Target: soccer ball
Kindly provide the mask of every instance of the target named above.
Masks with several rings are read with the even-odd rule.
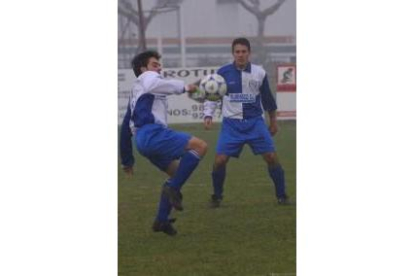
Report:
[[[205,77],[201,80],[199,88],[200,88],[201,92],[205,94],[205,98],[210,101],[215,101],[219,100],[226,94],[227,90],[227,86],[225,81],[223,77],[217,74],[210,74]]]

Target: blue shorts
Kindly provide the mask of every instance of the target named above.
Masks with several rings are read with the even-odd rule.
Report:
[[[222,126],[217,146],[217,154],[222,154],[233,157],[239,157],[245,143],[249,145],[255,155],[269,152],[273,152],[276,150],[272,138],[263,118],[262,116],[250,119],[237,119],[223,118]]]
[[[136,146],[141,155],[146,157],[156,166],[162,171],[166,171],[171,162],[180,158],[185,154],[185,149],[192,135],[180,132],[177,132],[158,124],[147,124],[137,130],[134,137],[136,144]]]

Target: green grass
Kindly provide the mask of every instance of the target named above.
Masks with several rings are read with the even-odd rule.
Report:
[[[175,224],[178,234],[172,238],[162,233],[152,233],[151,227],[157,208],[161,186],[167,177],[135,151],[136,162],[133,177],[127,177],[119,168],[118,207],[118,265],[119,275],[195,275],[270,275],[296,275],[296,206],[278,206],[275,201],[274,188],[267,171],[266,165],[261,156],[254,156],[246,145],[239,159],[231,159],[228,165],[222,207],[218,209],[208,209],[208,201],[212,190],[210,172],[214,157],[216,143],[220,125],[216,124],[212,131],[204,131],[201,124],[189,125],[170,125],[173,129],[188,132],[206,141],[209,145],[208,153],[183,188],[185,210],[181,212],[173,211],[173,217],[179,218]],[[274,139],[277,145],[279,158],[284,168],[288,194],[293,202],[296,202],[296,121],[280,121],[280,130]]]

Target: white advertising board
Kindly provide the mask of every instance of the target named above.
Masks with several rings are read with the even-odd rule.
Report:
[[[180,95],[168,96],[168,117],[167,119],[169,124],[180,123],[199,123],[203,122],[203,104],[197,102],[188,98],[187,94]],[[131,88],[135,77],[131,69],[118,69],[118,123],[121,124],[128,104],[128,100]],[[184,69],[180,68],[174,68],[164,69],[162,72],[163,76],[167,78],[171,77],[181,79],[185,81],[185,83],[192,83],[197,81],[201,78],[216,71],[219,67],[202,67],[198,68],[188,68]],[[289,91],[290,93],[277,93],[278,117],[280,119],[296,119],[296,93],[292,93],[294,91]],[[213,119],[216,122],[221,122],[221,108],[217,108],[216,112]],[[275,91],[274,87],[270,87],[272,91]]]

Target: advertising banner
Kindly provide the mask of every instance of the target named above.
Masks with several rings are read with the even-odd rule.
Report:
[[[169,124],[180,123],[199,123],[203,122],[203,104],[190,99],[186,93],[181,95],[173,95],[168,97],[168,117],[167,119]],[[131,87],[136,77],[131,69],[118,69],[118,123],[121,124],[127,107]],[[163,69],[162,74],[165,78],[176,78],[184,80],[186,84],[195,82],[209,74],[215,73],[218,67],[201,67],[197,68],[175,68]],[[279,119],[295,119],[296,115],[296,93],[294,93],[294,97],[281,93],[277,93],[278,115]],[[217,108],[213,120],[216,122],[221,122],[221,108]],[[289,80],[286,84],[290,85],[292,84]],[[281,86],[286,88],[285,83]],[[279,85],[277,91],[280,92]],[[270,88],[274,91],[274,87]]]
[[[173,95],[168,97],[168,116],[167,120],[169,124],[180,123],[198,123],[203,122],[203,104],[195,101],[189,98],[186,93],[179,95]],[[136,78],[132,70],[130,69],[118,69],[118,108],[119,106],[118,115],[119,113],[118,123],[121,124],[128,104],[128,99],[133,82]],[[218,68],[214,67],[202,67],[198,68],[188,68],[184,69],[180,68],[175,68],[163,69],[162,74],[165,78],[175,78],[182,79],[187,84],[195,82],[209,74],[215,73]],[[216,112],[213,119],[215,121],[221,121],[221,109],[217,108]]]

